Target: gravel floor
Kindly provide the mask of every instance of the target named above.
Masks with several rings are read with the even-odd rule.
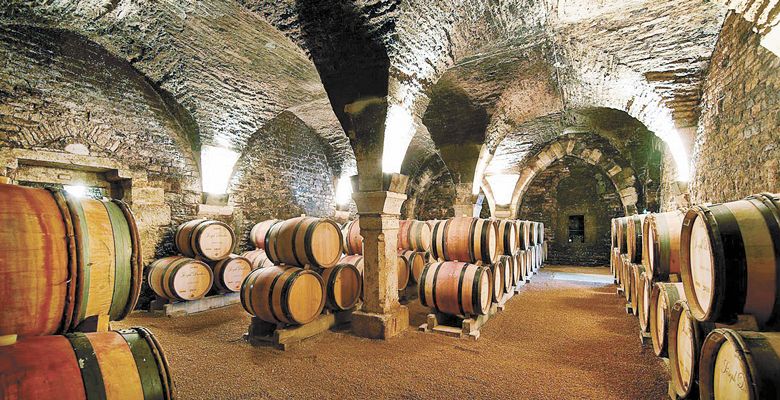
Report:
[[[239,305],[187,317],[167,318],[135,313],[123,322],[111,324],[114,329],[141,325],[151,328],[163,346],[174,373],[178,399],[387,398],[421,399],[444,398],[570,399],[661,399],[665,397],[668,375],[663,363],[639,343],[637,318],[626,315],[622,306],[625,302],[616,295],[614,285],[553,279],[555,272],[608,274],[608,269],[546,267],[507,304],[507,309],[493,317],[483,328],[478,342],[419,332],[415,328],[424,321],[427,310],[415,301],[409,305],[413,328],[399,337],[384,342],[356,338],[347,332],[329,332],[306,341],[292,351],[284,352],[268,347],[254,348],[240,339],[249,324],[249,317]]]

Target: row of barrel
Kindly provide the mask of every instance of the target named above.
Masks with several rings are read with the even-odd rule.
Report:
[[[441,305],[442,311],[461,315],[486,313],[492,301],[499,299],[521,279],[527,278],[540,266],[545,255],[541,244],[530,246],[525,250],[517,251],[521,239],[515,224],[521,224],[535,243],[544,234],[540,224],[514,221],[483,220],[476,218],[454,218],[449,220],[427,222],[411,220],[400,221],[397,267],[398,289],[404,289],[409,283],[417,283],[422,304]],[[265,321],[280,324],[304,324],[314,319],[326,307],[332,310],[344,310],[354,307],[362,295],[363,258],[361,254],[363,245],[358,220],[349,222],[339,229],[332,221],[307,217],[300,217],[284,221],[274,220],[260,222],[250,231],[250,239],[258,249],[252,251],[268,260],[267,265],[250,273],[244,282],[241,291],[241,301],[247,312]],[[460,298],[443,284],[452,278],[444,272],[453,268],[465,271],[459,285],[463,287]],[[430,245],[436,232],[444,233],[437,247]],[[466,297],[463,293],[473,293],[471,305],[461,301]],[[461,255],[464,260],[446,258],[451,254]],[[317,229],[318,223],[328,224],[330,229]],[[430,297],[435,293],[443,299],[434,301]],[[437,291],[433,289],[433,285],[442,287]],[[531,236],[531,226],[537,232]],[[447,309],[447,304],[455,305]],[[341,257],[342,250],[347,254]]]
[[[94,319],[115,321],[123,319],[134,307],[139,296],[142,277],[141,245],[134,217],[128,206],[119,200],[80,198],[63,191],[0,184],[0,313],[0,397],[24,399],[54,398],[63,399],[152,399],[167,400],[174,397],[173,379],[162,349],[152,334],[144,328],[116,331],[82,333],[103,325]]]
[[[680,399],[694,398],[711,399],[780,399],[780,313],[780,194],[762,193],[732,202],[696,205],[687,210],[656,214],[630,216],[613,220],[612,265],[616,282],[639,319],[641,333],[650,335],[655,355],[668,358],[671,371],[670,395]]]

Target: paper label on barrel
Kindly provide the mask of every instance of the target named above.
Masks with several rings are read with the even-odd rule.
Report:
[[[682,384],[684,389],[688,390],[691,381],[693,377],[692,373],[694,364],[694,339],[692,329],[692,321],[687,312],[683,312],[680,318],[678,327],[676,348],[677,352],[677,365]]]
[[[716,359],[714,370],[713,392],[715,399],[722,400],[747,400],[750,398],[745,366],[739,357],[735,347],[732,342],[727,340],[722,345],[718,352]]]
[[[226,287],[230,290],[235,292],[239,291],[243,282],[246,277],[252,270],[251,265],[241,259],[237,259],[227,264],[223,273],[223,280]]]
[[[713,251],[710,244],[709,235],[705,222],[701,217],[697,217],[695,220],[691,230],[690,255],[690,263],[692,279],[697,302],[701,308],[705,313],[709,311],[712,297],[712,292],[714,268],[712,258]]]
[[[233,238],[230,231],[224,226],[215,224],[204,229],[200,236],[199,244],[204,256],[213,260],[218,260],[223,258],[231,252],[233,243]]]
[[[210,288],[211,279],[208,268],[200,264],[190,263],[180,268],[177,272],[174,281],[174,290],[179,296],[185,299],[196,299],[202,297]]]

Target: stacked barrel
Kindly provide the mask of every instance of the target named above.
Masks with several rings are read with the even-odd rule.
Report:
[[[499,302],[519,284],[529,279],[531,274],[542,265],[543,225],[537,222],[502,219],[485,219],[466,217],[457,217],[446,220],[429,221],[432,239],[430,255],[432,262],[425,266],[418,281],[418,292],[421,303],[442,313],[463,316],[475,316],[487,314],[493,302]]]
[[[240,290],[241,303],[247,312],[268,323],[280,325],[302,325],[313,321],[326,309],[337,311],[352,309],[357,303],[362,291],[362,281],[357,259],[352,263],[342,261],[342,235],[340,227],[329,219],[302,216],[285,220],[273,220],[257,223],[249,235],[257,248],[255,255],[263,256],[262,261],[244,280]]]
[[[224,293],[238,292],[244,279],[254,267],[249,258],[233,254],[237,241],[233,229],[223,222],[205,219],[195,219],[182,224],[175,231],[174,242],[180,255],[165,257],[154,261],[149,267],[147,273],[147,283],[157,296],[172,301],[189,301],[201,299],[214,289],[215,292]]]
[[[739,399],[780,398],[780,296],[780,194],[761,193],[741,200],[718,204],[695,205],[684,212],[652,214],[645,218],[642,240],[644,279],[650,280],[649,328],[655,354],[669,358],[671,372],[670,395],[676,398]],[[640,286],[625,270],[629,254],[621,252],[619,260],[614,257],[617,251],[613,248],[613,267],[618,282],[624,287]],[[630,219],[613,220],[613,228],[631,224]],[[629,243],[618,231],[615,237],[620,252],[620,243]]]
[[[64,192],[0,184],[0,283],[0,392],[12,398],[138,398],[169,399],[173,397],[173,384],[163,352],[152,334],[142,327],[118,332],[108,331],[106,321],[119,321],[132,311],[138,299],[142,277],[140,238],[132,212],[126,204],[118,200],[80,198]]]

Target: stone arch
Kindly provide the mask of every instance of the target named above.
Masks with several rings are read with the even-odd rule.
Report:
[[[548,144],[527,161],[515,186],[510,205],[510,216],[516,215],[525,192],[537,175],[555,162],[569,156],[579,158],[592,165],[598,166],[606,173],[619,195],[626,214],[634,214],[637,210],[638,192],[636,186],[637,179],[633,170],[627,162],[607,155],[608,152],[615,151],[601,146],[585,145],[577,138],[582,134],[570,134],[561,137]]]

